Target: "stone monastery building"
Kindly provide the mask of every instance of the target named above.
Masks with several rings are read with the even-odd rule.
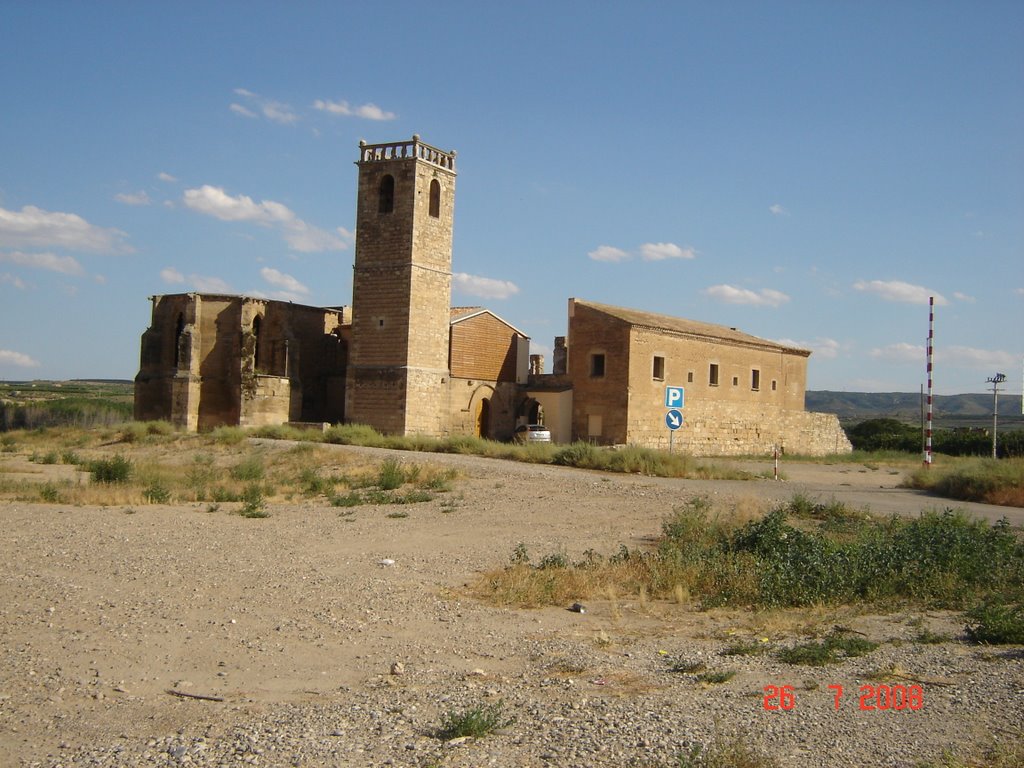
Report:
[[[142,336],[140,368],[135,384],[135,419],[164,419],[193,431],[224,425],[258,426],[288,423],[366,423],[385,433],[442,436],[467,434],[507,440],[519,424],[547,423],[554,440],[669,447],[666,386],[684,388],[683,425],[671,434],[674,447],[698,455],[766,453],[779,446],[792,453],[824,454],[851,450],[835,415],[806,413],[804,407],[808,351],[781,345],[725,327],[573,299],[569,300],[568,337],[556,337],[552,374],[543,374],[543,358],[529,355],[529,337],[485,307],[451,307],[452,244],[456,154],[426,144],[417,135],[408,141],[360,146],[352,306],[320,308],[252,297],[203,293],[153,296],[151,325]]]

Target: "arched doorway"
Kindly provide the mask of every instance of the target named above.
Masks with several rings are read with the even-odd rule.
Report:
[[[483,398],[480,402],[476,423],[476,435],[487,439],[490,435],[490,410],[491,402],[490,398]]]

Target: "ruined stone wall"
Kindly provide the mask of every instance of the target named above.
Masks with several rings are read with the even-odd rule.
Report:
[[[136,378],[135,414],[137,419],[166,419],[188,430],[207,429],[224,425],[256,426],[297,420],[340,421],[343,409],[343,385],[346,345],[343,310],[323,309],[264,299],[206,294],[176,294],[154,297],[151,325],[143,335],[139,374]]]

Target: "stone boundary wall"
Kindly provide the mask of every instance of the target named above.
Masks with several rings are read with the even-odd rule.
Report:
[[[748,406],[726,403],[704,402],[683,408],[684,424],[673,436],[673,450],[697,456],[712,456],[771,455],[777,445],[785,454],[817,456],[850,453],[852,447],[836,415],[779,409],[760,409],[755,411]],[[648,423],[632,431],[630,443],[663,449],[669,447],[669,431],[663,423],[654,431]]]

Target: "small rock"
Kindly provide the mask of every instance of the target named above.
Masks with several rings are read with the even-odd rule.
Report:
[[[405,673],[405,669],[404,664],[400,661],[396,661],[391,665],[390,672],[393,675],[401,675]]]

